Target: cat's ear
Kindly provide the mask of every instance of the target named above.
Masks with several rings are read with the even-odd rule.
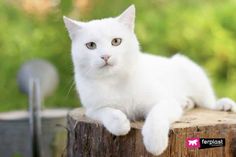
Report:
[[[63,19],[68,32],[71,39],[74,39],[76,35],[76,32],[83,27],[81,25],[83,24],[80,24],[80,22],[73,20],[65,16],[63,16]]]
[[[135,7],[136,6],[132,5],[128,7],[122,14],[117,17],[118,21],[126,25],[129,29],[133,31],[134,30],[135,18]]]

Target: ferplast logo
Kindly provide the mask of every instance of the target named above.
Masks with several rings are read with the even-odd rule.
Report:
[[[201,145],[200,149],[210,148],[217,147],[224,147],[225,145],[225,139],[223,138],[200,138],[200,145]]]
[[[187,138],[186,141],[186,147],[189,148],[193,148],[204,149],[209,148],[220,147],[224,147],[225,145],[225,139],[223,138]]]
[[[186,141],[186,147],[189,148],[200,148],[200,138],[187,138]]]

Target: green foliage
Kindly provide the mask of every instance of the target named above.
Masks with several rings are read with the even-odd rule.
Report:
[[[62,20],[62,13],[51,13],[48,17],[40,18],[33,15],[27,14],[20,9],[8,4],[1,3],[4,5],[0,5],[0,17],[1,21],[0,30],[0,61],[1,59],[0,66],[0,92],[1,90],[0,99],[0,110],[4,111],[12,109],[26,108],[28,103],[27,97],[21,94],[18,90],[16,79],[17,72],[21,64],[30,59],[39,58],[43,58],[48,60],[55,64],[59,71],[60,77],[60,84],[58,89],[54,96],[49,98],[45,103],[48,107],[54,106],[63,107],[79,106],[79,103],[73,87],[70,93],[68,92],[73,82],[73,70],[70,53],[70,42]]]
[[[118,15],[123,10],[132,3],[136,5],[137,14],[136,23],[136,32],[140,42],[143,51],[166,56],[170,56],[178,52],[185,54],[205,68],[212,80],[218,96],[228,96],[236,99],[236,92],[233,90],[236,85],[236,11],[236,0],[227,0],[223,1],[219,0],[200,0],[196,1],[190,0],[154,0],[142,1],[134,0],[130,1],[124,0],[115,1],[103,0],[93,0],[88,10],[78,15],[73,10],[72,1],[64,1],[48,15],[40,18],[35,15],[25,13],[23,10],[12,5],[0,1],[0,17],[1,21],[0,30],[0,81],[0,111],[19,108],[25,108],[27,105],[27,98],[18,92],[16,81],[16,74],[19,67],[24,61],[34,58],[44,58],[55,64],[59,70],[61,80],[59,88],[54,96],[50,98],[45,102],[47,106],[62,106],[69,107],[78,106],[78,102],[74,88],[69,92],[70,87],[73,82],[73,71],[70,56],[70,42],[62,20],[62,15],[71,13],[73,12],[73,16],[78,17],[83,20],[88,20],[92,19]]]

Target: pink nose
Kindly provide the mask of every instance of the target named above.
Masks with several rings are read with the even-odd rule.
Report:
[[[106,63],[110,57],[109,55],[103,55],[102,54],[101,59],[103,59]]]

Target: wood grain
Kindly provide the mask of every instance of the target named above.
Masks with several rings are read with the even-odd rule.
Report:
[[[172,125],[169,134],[169,144],[167,150],[159,157],[236,157],[236,113],[215,111],[197,108],[187,112],[181,119]],[[67,157],[154,157],[145,150],[142,139],[141,130],[143,122],[135,122],[131,123],[132,129],[126,136],[115,136],[109,133],[101,124],[86,117],[82,108],[78,108],[69,112],[67,119],[69,127]],[[185,146],[186,139],[191,137],[210,138],[225,138],[226,142],[225,147],[221,147],[204,149],[190,149]]]

